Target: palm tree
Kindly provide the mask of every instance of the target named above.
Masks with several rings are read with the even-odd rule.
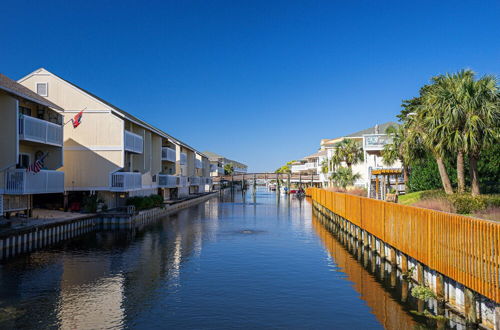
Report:
[[[473,195],[478,195],[480,191],[477,164],[481,150],[489,144],[498,141],[499,131],[499,114],[498,87],[495,77],[487,76],[475,81],[474,71],[468,70],[463,70],[455,74],[447,74],[433,78],[434,83],[424,99],[425,104],[428,108],[432,124],[428,133],[439,148],[457,155],[457,170],[458,192],[465,192],[465,184],[464,155],[468,152],[470,164],[471,189]]]
[[[330,162],[328,158],[324,158],[326,159],[323,159],[320,165],[321,167],[321,171],[323,174],[327,174],[329,171],[329,164]]]
[[[383,160],[386,165],[390,165],[394,164],[397,160],[401,161],[403,171],[404,181],[407,186],[408,182],[408,166],[410,159],[410,154],[412,149],[410,148],[406,134],[406,130],[402,124],[398,126],[389,126],[386,130],[386,134],[390,135],[392,139],[391,143],[386,144],[383,149],[381,153]]]
[[[340,142],[335,151],[336,156],[337,160],[340,160],[346,163],[349,168],[363,160],[363,151],[362,147],[359,143],[352,139],[345,139],[341,142]]]
[[[225,175],[232,175],[234,172],[234,167],[232,163],[228,163],[224,165],[224,171]]]
[[[465,190],[465,174],[464,165],[465,143],[463,136],[463,131],[466,120],[466,115],[467,105],[470,101],[469,93],[467,91],[467,87],[474,78],[474,73],[470,70],[463,70],[455,74],[449,74],[438,76],[434,78],[434,86],[427,96],[425,100],[432,111],[433,116],[438,118],[442,124],[435,127],[434,133],[443,145],[449,152],[457,155],[457,179],[458,187],[457,191],[462,194]]]
[[[468,82],[466,89],[469,101],[466,108],[466,118],[463,132],[465,149],[469,157],[471,188],[472,195],[480,195],[479,177],[477,164],[481,151],[491,145],[500,143],[500,93],[495,76],[485,76],[476,81],[472,80]]]
[[[335,184],[336,185],[345,189],[347,188],[345,187],[352,185],[361,177],[360,174],[356,173],[355,174],[352,172],[352,168],[348,167],[339,167],[336,171],[331,174],[330,178]]]

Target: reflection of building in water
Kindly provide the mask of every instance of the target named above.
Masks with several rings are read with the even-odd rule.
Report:
[[[317,234],[321,239],[325,247],[330,255],[346,275],[348,279],[354,283],[353,288],[360,294],[362,299],[365,301],[379,321],[383,325],[385,329],[412,329],[416,324],[409,314],[403,308],[399,303],[395,301],[387,291],[375,279],[346,249],[313,215],[313,225]]]
[[[61,279],[61,289],[57,315],[61,329],[98,328],[107,328],[119,326],[122,322],[124,317],[124,311],[122,307],[124,278],[120,275],[110,275],[110,261],[108,257],[96,258],[96,256],[89,258],[75,256],[71,256],[63,260],[63,271]]]

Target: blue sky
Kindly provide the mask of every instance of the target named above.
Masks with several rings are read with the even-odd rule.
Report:
[[[40,67],[44,67],[164,130],[201,150],[210,150],[249,164],[251,171],[273,170],[285,162],[315,152],[321,138],[333,138],[394,119],[400,108],[401,100],[415,95],[421,85],[437,74],[471,68],[481,74],[500,74],[500,1],[307,1],[178,1],[10,1],[2,5],[0,24],[0,72],[15,80]]]

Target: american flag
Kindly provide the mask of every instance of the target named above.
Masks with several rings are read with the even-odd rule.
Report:
[[[44,162],[46,155],[45,155],[39,159],[36,160],[32,165],[28,166],[27,171],[28,172],[38,173],[43,168]]]

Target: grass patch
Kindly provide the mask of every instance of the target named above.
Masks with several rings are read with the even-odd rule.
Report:
[[[444,191],[440,190],[425,190],[423,191],[419,191],[410,193],[403,195],[398,196],[398,202],[403,205],[411,205],[425,199],[428,199],[440,197],[446,196],[445,195]]]

